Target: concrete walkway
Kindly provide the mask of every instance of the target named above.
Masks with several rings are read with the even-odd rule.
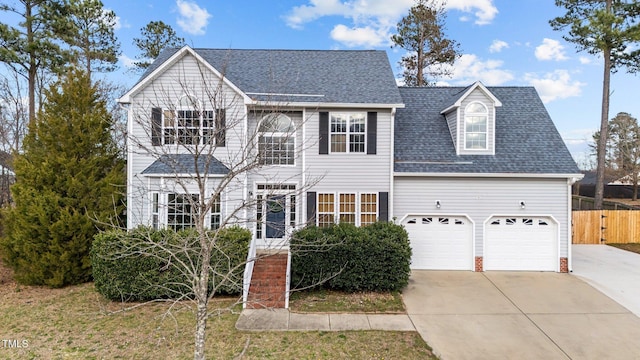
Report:
[[[640,254],[618,249],[607,245],[572,245],[573,257],[573,274],[579,277],[617,302],[625,307],[638,316],[640,316]]]
[[[283,309],[244,309],[236,323],[236,329],[246,331],[318,331],[375,330],[400,331],[416,331],[408,315],[404,314],[354,314],[332,313],[296,313]]]

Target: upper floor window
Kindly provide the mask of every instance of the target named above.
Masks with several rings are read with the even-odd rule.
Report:
[[[261,164],[268,165],[293,165],[295,157],[295,127],[293,121],[287,116],[279,113],[266,115],[261,121],[258,127],[258,150]]]
[[[366,133],[365,129],[366,119],[366,113],[332,113],[330,120],[330,148],[332,153],[364,153],[366,148],[365,145]]]
[[[485,105],[479,102],[473,102],[465,107],[465,118],[464,116],[465,123],[464,127],[465,133],[465,150],[486,150],[488,146],[487,136],[488,130],[488,111]]]
[[[202,105],[197,99],[190,96],[183,96],[178,103],[176,109],[164,109],[156,108],[152,109],[152,127],[151,131],[152,143],[154,146],[161,145],[206,145],[225,146],[225,112],[223,109],[217,110],[210,110],[202,109]]]

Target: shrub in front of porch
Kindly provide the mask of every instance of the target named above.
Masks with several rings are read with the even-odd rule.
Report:
[[[146,227],[139,227],[131,231],[115,230],[100,233],[95,236],[91,252],[92,265],[94,281],[97,291],[110,300],[125,301],[144,301],[158,299],[192,298],[192,278],[188,274],[190,268],[197,267],[198,254],[200,247],[194,231],[187,230],[177,232],[167,229],[156,230]],[[223,294],[237,294],[241,292],[244,267],[247,257],[251,231],[234,226],[219,230],[215,242],[215,247],[211,262],[212,269],[215,273],[209,285],[210,290],[217,286],[216,292]]]
[[[324,228],[312,226],[299,230],[293,234],[290,243],[292,256],[291,273],[291,288],[296,289],[314,287],[318,287],[349,292],[364,291],[399,291],[407,285],[410,273],[411,250],[407,233],[402,226],[387,222],[380,222],[359,228],[349,224],[339,224]]]

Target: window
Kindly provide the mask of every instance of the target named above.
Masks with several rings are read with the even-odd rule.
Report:
[[[323,227],[329,226],[335,223],[334,219],[335,209],[334,203],[335,199],[335,194],[318,194],[318,226]]]
[[[163,144],[168,145],[178,144],[183,145],[212,144],[219,146],[225,146],[225,110],[200,110],[201,106],[200,102],[195,98],[188,96],[183,96],[178,103],[177,110],[169,109],[162,111],[162,133]]]
[[[152,225],[153,229],[158,229],[159,225],[159,193],[152,193],[152,212],[151,210],[152,216]]]
[[[374,193],[342,193],[337,196],[332,193],[319,193],[317,203],[317,225],[321,227],[331,225],[337,222],[353,224],[357,226],[363,226],[371,224],[377,221],[378,216],[377,212],[378,204],[378,194]]]
[[[212,230],[215,230],[220,228],[221,222],[221,208],[220,197],[216,196],[212,202],[210,218],[210,226]]]
[[[264,165],[293,165],[295,156],[295,127],[291,119],[287,116],[283,114],[268,114],[261,121],[258,130],[258,147],[260,163]]]
[[[370,194],[360,194],[360,222],[361,226],[369,225],[376,222],[377,218],[377,194],[374,193]]]
[[[332,153],[365,153],[365,146],[366,130],[365,132],[366,117],[366,113],[332,113],[330,120],[330,148]]]
[[[339,194],[339,223],[345,223],[356,224],[356,194]]]
[[[474,102],[465,107],[465,149],[470,150],[485,150],[488,146],[487,139],[488,117],[488,111],[485,105],[478,102]]]
[[[168,194],[167,221],[168,227],[177,231],[193,227],[195,224],[195,218],[197,210],[199,196],[196,194]]]

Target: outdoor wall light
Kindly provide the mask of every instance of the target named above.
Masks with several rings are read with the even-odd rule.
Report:
[[[520,201],[520,207],[523,209],[525,209],[526,205],[524,201]]]
[[[436,200],[435,203],[437,209],[438,207],[438,210],[441,206],[440,200]]]

